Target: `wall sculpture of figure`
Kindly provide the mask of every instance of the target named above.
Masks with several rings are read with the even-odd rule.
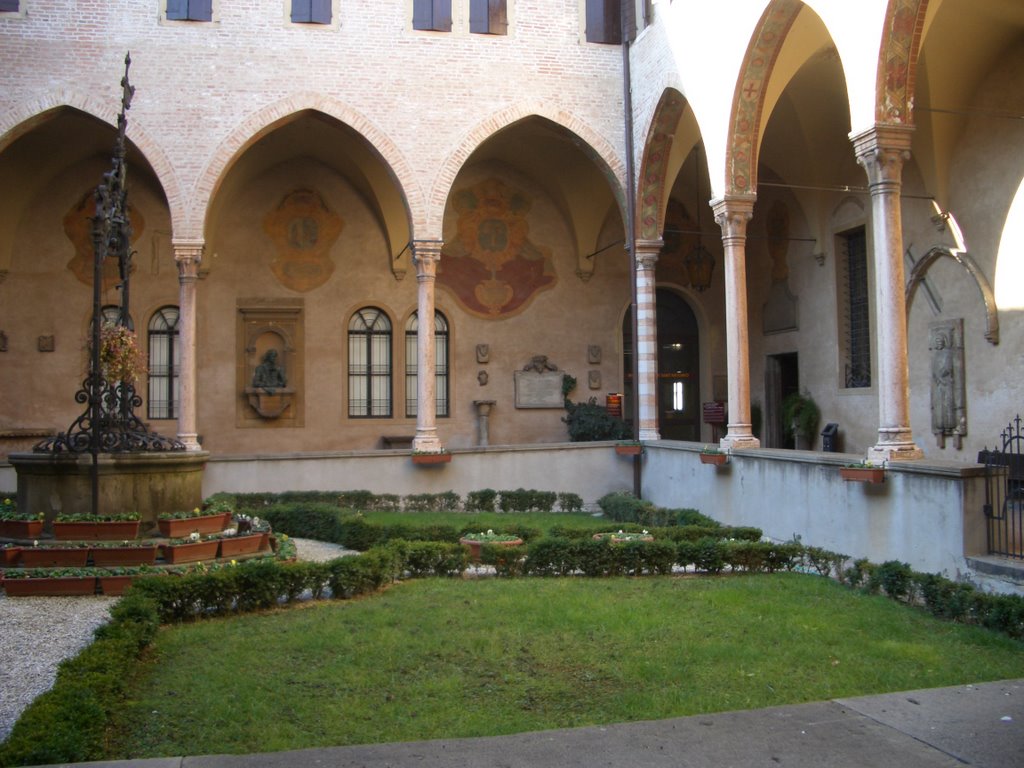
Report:
[[[931,353],[931,417],[932,431],[940,448],[944,448],[946,436],[952,436],[957,450],[962,447],[962,437],[967,433],[964,372],[963,319],[937,321],[929,325],[929,349]]]

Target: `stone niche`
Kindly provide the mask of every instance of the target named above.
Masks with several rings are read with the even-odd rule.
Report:
[[[236,389],[237,393],[236,426],[244,428],[292,428],[304,426],[304,369],[303,348],[304,305],[302,299],[270,299],[248,298],[237,301]]]

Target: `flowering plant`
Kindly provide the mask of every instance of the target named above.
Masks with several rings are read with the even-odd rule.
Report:
[[[16,502],[9,498],[4,498],[0,504],[0,520],[21,521],[43,520],[45,515],[41,512],[36,514],[32,514],[27,512],[19,512]]]
[[[464,534],[462,538],[468,541],[493,542],[499,542],[514,541],[520,538],[519,536],[512,534],[495,533],[491,528],[487,532],[471,533]]]
[[[138,378],[147,371],[145,356],[139,347],[135,333],[125,326],[106,323],[100,329],[100,350],[99,361],[102,374],[108,382],[121,382],[128,385],[134,385]]]

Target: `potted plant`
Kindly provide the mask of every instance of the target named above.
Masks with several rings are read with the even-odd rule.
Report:
[[[784,399],[782,405],[782,416],[784,428],[788,434],[793,434],[795,448],[799,450],[810,450],[812,446],[817,427],[820,420],[820,411],[815,402],[808,393],[793,392]]]
[[[728,454],[716,447],[705,444],[699,455],[700,460],[702,464],[708,464],[718,466],[728,463],[729,458]]]
[[[414,464],[421,465],[433,465],[451,462],[451,454],[443,450],[436,452],[423,452],[417,451],[412,453],[412,460]]]
[[[163,559],[170,564],[177,564],[209,560],[213,560],[217,558],[220,542],[216,539],[205,539],[197,532],[192,532],[187,538],[173,539],[161,547]]]
[[[479,563],[481,550],[484,544],[502,547],[513,547],[523,545],[523,540],[514,534],[495,533],[491,528],[486,532],[464,534],[460,539],[460,543],[469,550],[471,560]]]
[[[3,585],[8,597],[37,596],[93,595],[96,589],[96,577],[88,570],[71,568],[61,569],[34,569],[13,569],[5,571]]]
[[[55,538],[63,540],[124,540],[137,538],[140,525],[140,514],[136,512],[102,515],[82,514],[59,514],[53,524],[53,531]]]
[[[252,554],[269,548],[269,538],[270,528],[269,524],[257,517],[252,517],[245,515],[237,515],[238,527],[228,529],[219,534],[215,534],[212,538],[216,538],[220,543],[218,558],[229,558],[247,554]]]
[[[152,565],[156,559],[158,547],[154,542],[135,542],[126,540],[121,542],[95,542],[90,549],[93,566],[100,567]]]
[[[88,560],[91,544],[86,542],[66,542],[59,546],[39,545],[39,541],[34,541],[32,547],[22,547],[20,555],[20,566],[27,568],[67,567],[76,568],[85,567]]]
[[[840,468],[840,475],[844,481],[861,482],[874,484],[883,483],[885,479],[885,469],[884,464],[875,464],[866,460],[866,461],[850,464]]]
[[[0,537],[16,539],[36,539],[42,534],[44,513],[32,514],[18,510],[16,502],[9,498],[4,498],[0,506]]]
[[[96,570],[95,574],[102,594],[109,596],[121,596],[136,578],[159,575],[163,572],[146,565],[139,566],[119,566]]]
[[[194,532],[202,534],[208,534],[220,532],[227,526],[233,513],[229,505],[223,502],[216,502],[203,508],[197,507],[190,511],[165,512],[160,514],[157,521],[158,528],[161,535],[170,538],[183,538]]]
[[[624,441],[620,442],[615,445],[615,450],[618,455],[640,455],[643,451],[643,444],[639,441],[632,440],[630,441]]]
[[[6,544],[0,545],[0,566],[7,567],[15,565],[19,560],[22,547],[20,545]]]

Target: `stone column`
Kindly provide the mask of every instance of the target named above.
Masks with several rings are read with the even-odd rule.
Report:
[[[901,125],[877,125],[867,131],[851,136],[857,160],[867,172],[872,205],[872,228],[876,289],[876,305],[875,309],[878,370],[879,424],[877,444],[868,450],[868,459],[875,461],[917,459],[923,457],[923,452],[914,442],[909,423],[909,381],[907,329],[900,194],[902,166],[909,157],[913,127]]]
[[[179,351],[179,377],[178,438],[190,452],[202,450],[198,441],[197,424],[197,304],[196,300],[198,272],[204,246],[203,241],[177,240],[171,242],[179,275],[179,314],[178,329]]]
[[[657,404],[657,386],[658,382],[657,351],[656,286],[655,270],[658,257],[664,242],[659,240],[639,240],[635,241],[637,322],[636,341],[636,368],[635,395],[638,399],[639,428],[638,437],[641,441],[659,440]]]
[[[439,453],[444,449],[437,435],[436,422],[435,335],[434,329],[436,268],[441,255],[442,241],[428,240],[415,240],[412,244],[413,259],[416,269],[418,300],[418,339],[417,382],[418,386],[417,425],[412,447],[415,452]]]
[[[721,228],[725,265],[725,293],[728,393],[728,414],[727,433],[720,442],[722,449],[759,447],[759,440],[752,435],[750,396],[749,337],[746,286],[745,237],[747,224],[752,216],[756,195],[727,195],[712,202],[715,219]]]
[[[489,445],[489,416],[496,401],[492,400],[474,400],[473,403],[476,408],[477,413],[478,439],[478,446],[485,447]]]

